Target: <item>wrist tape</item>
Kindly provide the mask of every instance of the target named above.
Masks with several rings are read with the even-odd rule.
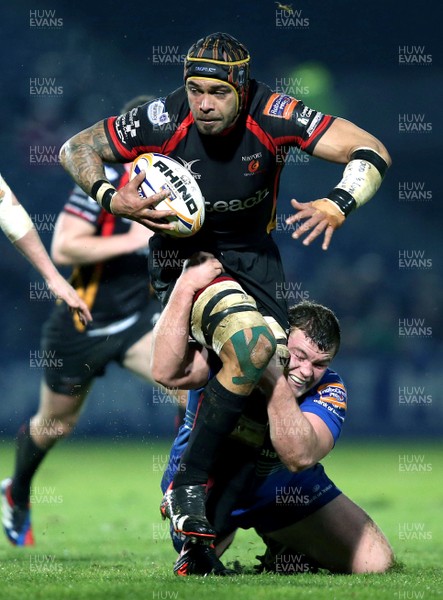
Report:
[[[112,214],[111,206],[111,202],[113,197],[117,191],[115,187],[106,180],[99,180],[92,185],[91,191],[91,195],[103,209]]]
[[[351,158],[344,171],[342,180],[337,185],[326,197],[337,205],[341,211],[346,217],[353,210],[363,205],[373,197],[379,188],[388,167],[386,161],[375,151],[369,148],[359,148],[352,153]]]

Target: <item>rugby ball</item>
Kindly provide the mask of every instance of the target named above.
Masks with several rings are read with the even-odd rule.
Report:
[[[176,214],[165,219],[174,225],[174,230],[162,230],[167,234],[177,237],[188,237],[193,235],[201,229],[205,218],[205,200],[195,179],[188,169],[172,158],[158,153],[146,153],[137,157],[133,162],[130,178],[136,177],[143,170],[146,174],[144,180],[138,189],[140,197],[145,198],[164,190],[168,190],[170,195],[155,206],[156,210],[172,210]]]

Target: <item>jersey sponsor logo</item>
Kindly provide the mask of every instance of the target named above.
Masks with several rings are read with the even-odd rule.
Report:
[[[135,118],[136,112],[137,114],[137,109],[134,109],[128,113],[119,116],[115,121],[115,131],[123,145],[129,137],[135,137],[137,133],[137,130],[140,126],[140,120]]]
[[[326,384],[319,387],[318,390],[319,397],[316,399],[314,401],[324,405],[328,405],[328,409],[333,410],[333,406],[337,409],[342,411],[346,411],[347,405],[347,398],[346,391],[343,385],[338,383],[332,384]],[[338,415],[341,417],[343,415]]]
[[[322,119],[323,118],[323,114],[321,112],[317,112],[306,132],[309,138],[315,130],[317,126]]]
[[[242,161],[247,162],[249,162],[253,160],[258,160],[256,159],[262,158],[263,155],[262,152],[258,152],[253,154],[245,156],[242,156]]]
[[[298,102],[297,100],[290,96],[285,94],[273,93],[268,100],[264,109],[263,114],[269,116],[280,118],[288,120],[290,119],[295,108]]]
[[[147,110],[147,115],[150,122],[154,125],[159,125],[167,123],[170,121],[169,113],[165,111],[165,103],[164,99],[158,99],[153,101],[148,105]]]
[[[305,127],[308,123],[310,118],[311,118],[313,111],[314,110],[310,108],[306,106],[305,106],[302,112],[297,118],[297,123]]]
[[[206,202],[206,212],[234,212],[253,208],[262,202],[269,194],[269,189],[266,188],[259,191],[251,197],[244,199],[234,199],[227,201],[220,200],[211,205],[207,200]]]

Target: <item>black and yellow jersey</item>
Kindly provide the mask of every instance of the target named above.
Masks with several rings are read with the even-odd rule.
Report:
[[[150,282],[147,259],[148,243],[145,251],[122,254],[106,261],[75,267],[69,281],[87,303],[94,320],[88,327],[88,331],[103,328],[113,323],[120,322],[145,309],[150,297]],[[110,214],[105,211],[76,185],[63,208],[63,212],[85,220],[95,228],[95,235],[101,237],[127,233],[133,222]],[[127,169],[120,165],[106,167],[106,175],[117,188],[128,181]],[[72,318],[70,312],[63,306],[58,306],[52,319]],[[76,319],[76,328],[84,329]]]

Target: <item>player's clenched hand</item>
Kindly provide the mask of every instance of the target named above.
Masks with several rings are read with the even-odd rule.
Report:
[[[205,252],[198,252],[185,262],[181,276],[179,281],[181,285],[186,285],[192,289],[194,293],[207,286],[210,282],[221,274],[224,270],[222,265],[212,254]]]
[[[138,188],[147,174],[142,171],[124,186],[112,197],[111,206],[111,210],[115,215],[136,221],[153,231],[168,230],[175,228],[172,224],[161,222],[164,218],[175,214],[172,210],[161,211],[155,210],[156,204],[169,196],[169,192],[166,190],[153,195],[148,198],[141,198],[138,192]]]
[[[286,220],[286,224],[297,224],[296,230],[292,235],[292,239],[298,239],[307,234],[303,242],[304,245],[308,245],[319,236],[324,233],[322,248],[324,250],[328,249],[334,231],[340,227],[345,220],[345,216],[341,212],[332,202],[325,198],[306,203],[301,203],[293,199],[291,203],[297,212]]]

